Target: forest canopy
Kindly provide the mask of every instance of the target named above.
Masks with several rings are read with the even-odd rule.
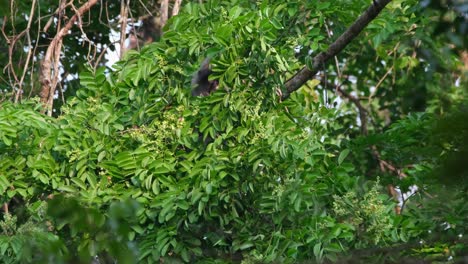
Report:
[[[468,258],[467,227],[468,99],[468,4],[463,1],[408,0],[268,1],[231,0],[185,1],[152,0],[130,1],[29,1],[1,0],[0,5],[1,22],[0,53],[0,189],[2,208],[0,215],[0,263],[290,263],[305,262],[382,263],[461,262]],[[200,81],[202,70],[211,89],[205,93],[193,93]]]

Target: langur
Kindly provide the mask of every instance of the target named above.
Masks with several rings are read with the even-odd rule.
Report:
[[[192,96],[208,96],[218,88],[218,80],[209,80],[209,75],[213,72],[210,68],[210,58],[206,58],[202,63],[200,67],[194,74],[191,82],[192,86],[192,90],[191,92]],[[197,128],[196,130],[199,135],[199,140],[203,142],[205,146],[214,141],[212,137],[208,136],[203,140],[203,136]]]
[[[192,83],[192,96],[207,96],[218,88],[218,81],[216,80],[209,80],[209,75],[213,72],[210,68],[210,58],[206,58],[202,63],[198,71],[193,74],[191,85]]]

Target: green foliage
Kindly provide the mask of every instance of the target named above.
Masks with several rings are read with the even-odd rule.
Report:
[[[352,230],[357,230],[357,234],[362,236],[356,246],[357,247],[364,247],[370,245],[378,245],[381,240],[393,240],[398,241],[394,226],[392,214],[394,204],[384,202],[389,199],[382,198],[377,185],[374,185],[362,198],[358,198],[355,191],[350,191],[342,196],[334,196],[333,210],[338,220],[340,220],[352,225]]]
[[[346,58],[345,74],[355,78],[342,79],[332,64],[324,65],[325,77],[291,96],[286,102],[279,101],[282,85],[291,74],[310,62],[309,49],[322,52],[334,40],[327,37],[327,27],[333,25],[336,36],[362,11],[363,1],[312,2],[308,3],[276,1],[262,2],[212,0],[203,5],[188,3],[180,14],[170,20],[161,41],[144,47],[140,52],[131,52],[111,70],[86,68],[79,74],[80,89],[62,108],[58,118],[48,118],[39,113],[36,102],[28,101],[22,104],[2,103],[0,110],[0,192],[17,218],[4,214],[0,247],[12,263],[36,261],[34,251],[24,251],[30,241],[41,253],[37,261],[51,257],[56,262],[118,259],[119,263],[171,261],[178,262],[213,261],[275,262],[336,261],[349,252],[427,239],[427,230],[444,233],[439,226],[447,221],[456,231],[447,235],[466,234],[462,220],[466,210],[461,201],[466,198],[462,195],[445,206],[458,208],[434,222],[434,217],[445,212],[437,204],[431,204],[423,194],[417,195],[423,210],[411,203],[400,216],[392,214],[395,202],[383,197],[378,183],[371,181],[379,177],[382,183],[396,183],[404,189],[413,184],[437,193],[440,183],[432,180],[434,170],[447,153],[457,154],[465,138],[448,133],[444,139],[445,150],[430,136],[441,112],[450,111],[453,104],[463,101],[462,91],[449,91],[451,101],[445,102],[438,91],[457,62],[452,55],[442,70],[432,69],[433,64],[411,54],[419,48],[405,34],[414,35],[417,40],[428,44],[429,38],[425,28],[431,22],[420,15],[424,10],[413,1],[397,1],[389,6],[389,10],[371,24],[368,32],[350,45],[341,56]],[[365,98],[373,124],[368,126],[371,136],[359,135],[356,107],[338,99],[336,107],[317,95],[341,83],[344,91]],[[213,79],[219,80],[219,89],[208,97],[190,97],[191,76],[205,56],[212,56]],[[397,165],[409,176],[404,181],[376,170],[376,160],[370,156],[373,145],[381,151],[381,158]],[[21,208],[47,202],[47,213],[21,212]],[[426,248],[408,247],[407,255],[425,256]],[[446,54],[437,49],[446,43],[439,41],[427,48],[441,57]],[[39,234],[26,242],[19,238],[30,233]],[[379,80],[388,70],[393,76]],[[303,49],[296,55],[294,50],[298,45]],[[407,113],[427,109],[427,113]],[[454,254],[459,255],[464,249],[455,249]],[[337,100],[336,94],[330,94],[330,100]],[[440,242],[431,248],[437,252]],[[418,98],[407,97],[414,92]]]
[[[136,249],[134,243],[130,242],[133,238],[134,234],[131,229],[133,225],[137,222],[134,217],[138,210],[140,210],[139,206],[135,201],[111,202],[108,208],[105,212],[101,212],[95,208],[82,206],[77,200],[68,198],[61,196],[53,198],[48,204],[48,215],[53,221],[58,233],[62,239],[61,243],[69,249],[65,259],[78,259],[84,262],[88,262],[93,258],[97,258],[101,261],[109,261],[113,258],[120,263],[133,263],[136,257]],[[49,252],[49,256],[56,256],[57,252]]]
[[[0,235],[0,261],[3,263],[45,263],[47,260],[56,262],[61,260],[61,256],[66,252],[66,248],[60,243],[60,238],[52,233],[48,231],[44,221],[38,221],[38,219],[29,218],[27,221],[19,225],[17,217],[10,214],[6,213],[0,223],[1,232]]]

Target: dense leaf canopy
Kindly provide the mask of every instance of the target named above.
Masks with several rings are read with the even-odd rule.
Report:
[[[3,99],[0,108],[0,190],[3,206],[0,236],[0,262],[11,263],[135,263],[207,262],[279,263],[339,261],[343,262],[421,260],[447,261],[468,255],[466,244],[468,135],[468,104],[467,5],[460,1],[438,2],[434,1],[394,0],[339,54],[324,62],[316,75],[286,99],[282,97],[285,83],[304,67],[313,67],[314,57],[327,49],[373,2],[360,0],[320,1],[211,1],[184,2],[180,12],[169,20],[159,41],[144,45],[140,50],[129,50],[122,59],[110,67],[89,59],[89,53],[81,47],[84,33],[77,28],[64,41],[61,71],[74,77],[62,79],[64,92],[57,94],[54,117],[43,115],[43,106],[37,98],[40,68],[38,64],[22,65],[29,48],[19,48],[0,55],[0,60],[21,62],[7,67],[0,79]],[[103,0],[81,19],[88,21],[81,29],[96,46],[109,44],[112,28],[102,27],[104,4],[108,20],[117,19],[122,6]],[[218,90],[206,97],[191,97],[191,77],[206,57],[211,58],[211,78],[219,83]],[[4,36],[9,36],[27,27],[30,7],[22,1],[12,1],[15,5],[2,20]],[[30,34],[36,38],[34,61],[43,59],[48,39],[37,24],[58,7],[52,1],[41,1]],[[153,1],[135,1],[129,6],[136,18],[147,12]],[[26,75],[20,87],[11,74],[15,71]],[[1,45],[17,45],[2,38]],[[387,195],[387,185],[396,197]],[[13,100],[21,92],[22,100]]]

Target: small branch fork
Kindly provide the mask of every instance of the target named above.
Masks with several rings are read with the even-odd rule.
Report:
[[[41,89],[40,95],[41,101],[44,107],[43,112],[48,114],[50,116],[52,115],[53,101],[56,88],[58,83],[59,70],[59,63],[62,45],[63,38],[69,34],[70,30],[75,23],[79,22],[82,16],[92,8],[99,0],[89,0],[82,5],[65,25],[63,28],[61,28],[52,40],[47,50],[41,65],[41,71],[40,75]]]

